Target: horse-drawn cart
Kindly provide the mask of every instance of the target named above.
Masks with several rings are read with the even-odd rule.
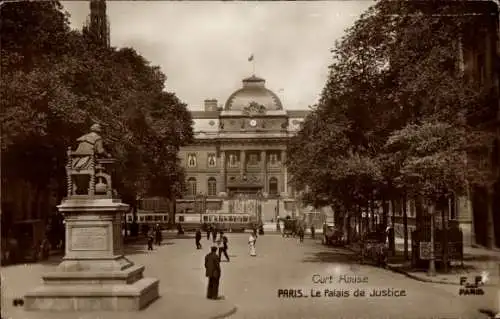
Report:
[[[289,236],[295,237],[295,236],[297,232],[297,220],[295,219],[284,219],[284,227],[282,235],[284,237],[291,237]]]

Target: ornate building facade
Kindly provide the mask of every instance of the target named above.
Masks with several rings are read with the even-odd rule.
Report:
[[[219,107],[217,100],[205,100],[204,111],[192,111],[195,135],[195,143],[181,149],[180,156],[182,163],[186,170],[187,194],[177,201],[176,212],[195,212],[196,201],[200,194],[206,196],[206,210],[211,212],[230,213],[238,213],[241,207],[253,207],[253,205],[235,205],[234,200],[248,199],[250,201],[259,200],[262,208],[262,221],[267,222],[275,220],[277,216],[294,215],[297,210],[294,198],[294,192],[288,184],[290,173],[284,164],[286,160],[288,139],[299,130],[308,110],[285,110],[278,96],[266,87],[264,79],[254,76],[243,79],[241,88],[230,95],[223,107]]]

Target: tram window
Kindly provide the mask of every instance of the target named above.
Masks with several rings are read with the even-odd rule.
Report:
[[[154,217],[150,215],[146,215],[146,221],[151,221],[154,219],[151,217]]]
[[[168,221],[168,216],[166,215],[164,216],[163,217],[163,221]]]
[[[247,222],[248,221],[248,217],[243,217],[243,222]]]
[[[206,222],[208,221],[208,216],[203,216],[203,221]]]
[[[163,216],[155,216],[155,221],[161,221],[162,217]]]
[[[140,216],[139,219],[141,222],[144,222],[145,218],[144,216]]]
[[[128,215],[130,216],[127,216],[127,219],[130,223],[132,220],[132,216]]]
[[[233,216],[229,216],[229,221],[232,222],[233,222]]]
[[[214,216],[214,221],[217,222],[219,221],[219,216]]]
[[[209,222],[213,222],[213,216],[208,216],[209,220]]]
[[[184,222],[184,216],[179,216],[179,222]]]

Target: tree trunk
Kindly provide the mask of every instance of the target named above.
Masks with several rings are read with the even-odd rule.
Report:
[[[487,248],[492,249],[496,246],[496,241],[494,227],[494,218],[493,203],[494,205],[493,196],[493,187],[489,186],[487,190],[487,217],[486,215],[487,221],[486,225],[487,229],[487,243],[486,241]]]
[[[388,212],[389,208],[388,205],[388,201],[384,198],[382,201],[383,214],[382,221],[382,225],[384,229],[387,227],[388,216]]]
[[[375,200],[372,196],[370,203],[370,216],[366,216],[368,217],[369,229],[370,232],[373,228],[373,222],[375,219]],[[371,215],[371,219],[370,217]]]
[[[448,236],[448,217],[450,216],[451,208],[451,198],[448,198],[447,207],[447,209],[443,209],[442,212],[442,221],[443,241],[443,245],[442,243],[443,250],[442,254],[443,258],[443,269],[446,274],[448,271],[448,251],[449,251],[448,247],[449,243]]]
[[[405,194],[403,197],[403,218],[404,238],[404,258],[405,260],[409,260],[408,241],[409,238],[408,233],[408,224],[407,205],[407,197]]]
[[[428,275],[431,276],[435,276],[436,274],[436,268],[435,263],[436,259],[435,244],[435,203],[430,203],[427,208],[428,209],[428,213],[430,216],[430,258],[429,262]]]
[[[396,201],[393,197],[391,200],[391,218],[390,222],[391,230],[388,235],[389,236],[388,240],[389,246],[389,248],[392,254],[392,256],[395,256],[397,251],[396,247],[395,238],[396,237],[395,232],[395,223],[396,205]]]

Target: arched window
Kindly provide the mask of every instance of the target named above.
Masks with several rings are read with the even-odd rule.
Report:
[[[217,194],[217,187],[216,183],[217,183],[215,178],[214,177],[210,177],[208,180],[208,196],[216,196]]]
[[[187,182],[187,186],[188,190],[187,191],[188,195],[193,196],[195,196],[197,193],[197,183],[195,178],[194,177],[190,177]]]
[[[277,195],[278,193],[278,182],[276,178],[275,177],[271,177],[269,180],[269,194],[272,195]]]

